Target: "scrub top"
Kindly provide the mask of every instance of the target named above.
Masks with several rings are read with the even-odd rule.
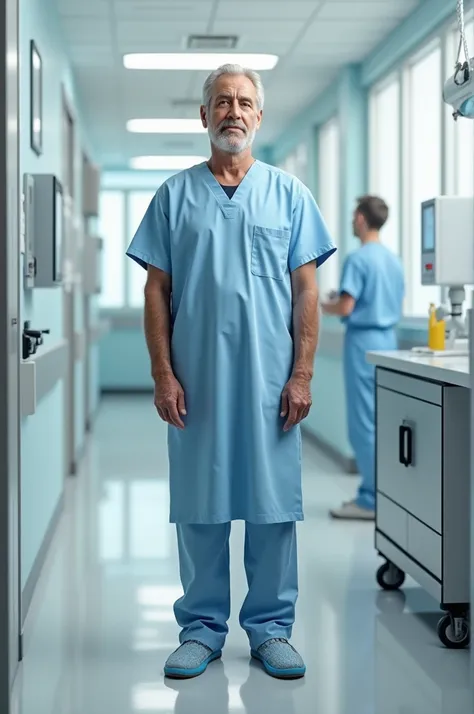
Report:
[[[313,196],[301,182],[280,170],[256,160],[230,199],[205,162],[174,176],[161,186],[149,207],[126,254],[145,268],[150,264],[172,275],[172,327],[171,350],[173,371],[184,389],[187,413],[184,430],[169,426],[170,521],[183,524],[214,524],[239,519],[258,524],[302,520],[300,428],[283,432],[285,419],[280,416],[282,392],[292,372],[293,351],[291,271],[315,259],[320,266],[335,250]]]
[[[401,319],[404,294],[404,274],[401,261],[393,252],[380,243],[367,243],[346,258],[341,279],[340,293],[347,293],[355,299],[355,308],[349,317],[343,319],[349,328],[376,329],[386,329],[393,328]]]

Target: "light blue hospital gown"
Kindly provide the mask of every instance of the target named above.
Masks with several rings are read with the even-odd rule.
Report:
[[[320,266],[335,250],[316,204],[308,189],[299,180],[256,160],[230,200],[205,163],[173,176],[160,187],[126,253],[144,267],[152,265],[172,275],[172,367],[184,390],[186,402],[185,431],[169,427],[171,522],[186,524],[215,524],[240,519],[256,524],[302,520],[300,429],[283,432],[284,419],[280,417],[282,392],[291,373],[293,362],[291,271],[316,258]]]
[[[393,350],[397,348],[397,338],[395,328],[401,317],[404,293],[404,277],[401,260],[381,243],[368,243],[347,257],[344,266],[341,279],[340,292],[349,294],[356,301],[352,315],[342,320],[347,326],[344,347],[344,366],[349,436],[362,480],[357,499],[358,505],[372,510],[375,506],[375,367],[366,361],[366,352]]]

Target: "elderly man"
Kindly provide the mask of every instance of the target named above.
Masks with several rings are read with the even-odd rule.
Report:
[[[145,291],[145,329],[155,385],[155,404],[161,418],[168,423],[171,503],[170,521],[177,524],[181,579],[185,595],[175,604],[175,616],[181,628],[180,646],[165,663],[166,676],[185,679],[203,673],[211,661],[220,658],[228,630],[230,604],[229,539],[232,520],[246,521],[245,565],[249,589],[239,619],[249,638],[252,656],[261,661],[269,675],[284,678],[303,677],[306,665],[290,643],[298,590],[297,571],[296,522],[302,520],[300,423],[308,414],[311,404],[310,388],[318,331],[318,294],[314,272],[335,250],[311,193],[297,179],[252,158],[252,145],[261,123],[264,96],[260,76],[237,65],[226,65],[211,74],[205,83],[201,117],[211,141],[211,160],[172,177],[159,188],[128,250],[128,255],[149,271]]]

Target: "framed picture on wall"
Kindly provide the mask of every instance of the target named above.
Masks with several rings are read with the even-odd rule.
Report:
[[[30,119],[31,147],[38,156],[43,152],[43,92],[42,59],[34,40],[32,40],[30,51],[30,65],[31,69],[30,86],[31,100]]]

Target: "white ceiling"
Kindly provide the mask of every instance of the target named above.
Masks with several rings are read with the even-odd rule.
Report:
[[[266,113],[258,142],[265,144],[273,142],[291,121],[332,79],[342,65],[363,59],[405,17],[418,5],[420,0],[57,0],[66,39],[92,141],[102,165],[109,168],[126,166],[131,156],[147,154],[208,154],[207,136],[132,135],[124,129],[128,118],[198,117],[198,107],[176,107],[173,102],[179,100],[200,99],[201,89],[207,73],[135,71],[123,69],[123,54],[131,52],[184,52],[189,34],[235,34],[239,36],[237,52],[266,52],[280,55],[280,60],[274,71],[262,73],[266,89]]]

